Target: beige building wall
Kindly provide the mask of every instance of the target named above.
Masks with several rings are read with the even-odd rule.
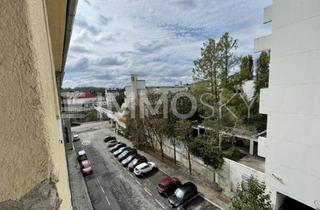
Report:
[[[61,71],[67,1],[59,0],[1,0],[0,5],[0,97],[0,163],[1,167],[0,174],[0,203],[7,200],[25,201],[27,196],[39,187],[47,180],[51,180],[52,193],[57,190],[61,209],[71,209],[71,199],[68,181],[68,177],[62,131],[58,97],[58,89],[56,81],[56,73]]]

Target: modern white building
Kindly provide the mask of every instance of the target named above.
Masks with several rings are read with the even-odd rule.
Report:
[[[146,84],[145,80],[138,80],[137,75],[131,75],[131,83],[130,85],[125,87],[125,101],[123,105],[122,104],[122,108],[133,108],[132,106],[133,104],[137,104],[139,101],[142,102],[146,100],[147,100],[147,94],[151,92],[161,94],[166,94],[170,92],[175,93],[181,91],[185,91],[187,87],[183,86],[146,86]]]
[[[111,109],[113,104],[116,102],[116,97],[123,93],[124,91],[124,89],[116,88],[107,88],[109,89],[105,89],[105,98],[106,104],[109,110],[110,109]]]
[[[271,198],[275,209],[290,209],[295,210],[320,208],[320,138],[320,111],[319,107],[320,99],[320,0],[274,0],[272,6],[265,8],[264,13],[264,23],[272,22],[272,34],[255,40],[255,47],[256,51],[270,50],[271,54],[269,84],[269,88],[261,90],[260,103],[260,113],[268,115],[267,134],[266,138],[259,137],[258,151],[260,156],[266,157],[266,180],[267,190],[271,192]]]

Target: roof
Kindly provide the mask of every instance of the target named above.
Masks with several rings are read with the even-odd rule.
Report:
[[[86,154],[85,151],[86,150],[80,150],[78,153],[78,155],[82,155]]]
[[[138,169],[140,169],[148,165],[148,163],[144,163],[146,162],[142,163],[135,167]]]
[[[92,94],[88,92],[79,92],[81,93],[77,93],[74,97],[75,98],[94,98],[96,97]]]
[[[169,176],[164,178],[160,181],[160,184],[165,186],[171,183],[172,180]]]

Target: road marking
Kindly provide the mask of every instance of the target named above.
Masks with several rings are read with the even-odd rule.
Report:
[[[100,184],[100,187],[103,193],[105,194],[105,192],[102,186]]]
[[[129,174],[133,179],[134,177],[130,172]]]
[[[156,199],[155,198],[155,202],[159,203],[157,204],[160,205],[161,208],[164,209],[165,209],[164,205],[159,201]]]
[[[136,182],[140,185],[142,185],[139,181],[135,179]]]
[[[98,178],[96,178],[97,181],[100,186],[101,184]]]
[[[151,196],[152,196],[151,192],[146,188],[144,188],[145,192]]]
[[[159,170],[167,175],[167,173],[165,171],[158,167]]]
[[[106,201],[108,202],[109,206],[111,205],[107,196],[105,196]]]
[[[223,208],[217,204],[205,197],[199,194],[199,196],[203,198],[213,205],[217,207],[222,210],[224,210],[224,208]]]

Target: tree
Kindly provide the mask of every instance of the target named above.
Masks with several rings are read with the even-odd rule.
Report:
[[[145,127],[145,131],[148,135],[149,137],[152,142],[154,138],[160,147],[161,153],[161,157],[164,158],[164,154],[163,147],[164,140],[168,133],[167,128],[168,121],[165,117],[163,112],[162,112],[164,104],[162,103],[159,109],[156,113],[152,113],[150,109],[145,108],[145,112],[146,112],[143,119],[143,123]],[[148,95],[148,99],[150,103],[150,104],[153,108],[161,98],[160,94],[158,94],[153,92],[149,92]]]
[[[231,37],[230,36],[228,32],[225,32],[222,36],[217,44],[218,52],[218,61],[219,59],[218,65],[221,72],[220,76],[221,82],[221,86],[225,88],[227,88],[228,84],[228,78],[230,69],[237,65],[239,61],[239,58],[235,56],[233,52],[238,46],[238,40]]]
[[[213,173],[213,179],[214,183],[216,183],[215,172],[216,170],[221,169],[222,166],[224,162],[222,150],[221,152],[220,147],[215,145],[211,142],[206,145],[202,158],[205,164],[210,166],[215,170]]]
[[[186,147],[187,152],[189,167],[189,171],[190,175],[192,173],[191,164],[191,146],[193,138],[192,131],[192,124],[190,121],[186,120],[180,120],[176,122],[176,126],[175,131],[176,129],[176,135],[178,140],[184,143],[185,149]]]
[[[211,93],[213,97],[210,104],[213,105],[218,106],[219,98],[219,80],[218,82],[219,72],[218,66],[219,62],[219,51],[215,40],[213,39],[209,39],[208,42],[204,43],[202,48],[201,49],[201,54],[200,58],[195,61],[194,60],[193,77],[196,80],[202,79],[203,80],[208,80],[210,84]]]
[[[251,55],[248,55],[241,58],[240,69],[240,79],[241,83],[246,80],[252,80],[253,78],[253,59]]]
[[[264,183],[260,183],[255,177],[251,176],[247,181],[247,183],[242,182],[241,185],[239,185],[237,189],[236,194],[232,200],[231,210],[272,210],[271,204],[270,195],[265,192],[266,188],[265,184]]]
[[[125,95],[123,91],[121,91],[118,95],[117,94],[115,98],[117,103],[119,106],[120,108],[123,103],[124,103]]]
[[[269,73],[269,67],[270,57],[269,53],[264,51],[265,52],[262,52],[256,62],[256,78],[255,82],[256,90],[256,94],[259,94],[261,88],[265,88],[268,87]]]

